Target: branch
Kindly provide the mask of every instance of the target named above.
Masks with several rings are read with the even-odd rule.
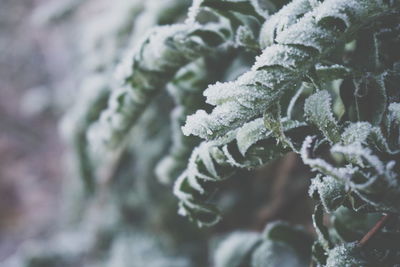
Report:
[[[387,214],[383,216],[368,233],[360,240],[359,245],[360,246],[364,246],[379,230],[383,228],[389,219],[393,217],[392,216],[391,214]]]

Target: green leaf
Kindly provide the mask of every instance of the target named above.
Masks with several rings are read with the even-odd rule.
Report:
[[[391,103],[388,108],[388,110],[386,122],[386,130],[388,138],[387,139],[389,144],[388,144],[392,151],[400,151],[400,103]]]
[[[231,234],[226,238],[219,244],[214,254],[213,258],[213,262],[215,267],[238,267],[249,266],[250,264],[251,255],[254,250],[261,242],[261,238],[258,233],[252,232],[236,232]]]
[[[306,259],[307,259],[311,252],[312,241],[313,242],[312,238],[302,227],[290,225],[290,224],[282,221],[278,221],[267,224],[267,225],[263,233],[264,240],[265,239],[276,241],[283,242],[292,247],[293,247],[298,254]]]
[[[310,188],[310,195],[314,195],[314,192],[318,193],[319,198],[326,212],[330,213],[334,211],[343,204],[346,198],[346,193],[344,181],[340,181],[330,176],[317,175],[312,181]]]
[[[347,242],[352,242],[360,240],[376,223],[382,216],[381,214],[377,213],[366,213],[356,212],[352,210],[345,207],[341,207],[333,212],[331,219],[335,231],[338,236],[342,241]]]
[[[337,64],[331,65],[327,65],[317,64],[315,67],[316,74],[318,78],[320,83],[326,82],[339,79],[343,79],[345,77],[350,74],[350,69],[345,67],[345,66]]]
[[[378,125],[382,120],[385,111],[387,107],[387,98],[385,86],[384,81],[382,75],[376,76],[368,74],[355,81],[355,93],[356,105],[358,116],[358,121],[367,121],[374,125]]]
[[[246,124],[240,129],[239,130],[236,136],[238,146],[240,153],[244,156],[250,147],[255,144],[259,141],[263,139],[268,138],[272,133],[266,129],[264,125],[263,118],[259,118],[257,119],[252,121]]]
[[[317,241],[315,242],[314,243],[312,249],[312,260],[321,266],[325,266],[327,257],[326,252],[321,244]]]
[[[339,142],[340,138],[339,131],[339,127],[331,109],[331,97],[327,91],[319,91],[308,98],[305,103],[304,108],[305,115],[308,121],[318,127],[318,128],[330,142],[335,143]]]
[[[330,235],[327,227],[324,225],[323,218],[324,213],[322,205],[318,204],[315,208],[315,210],[313,216],[312,215],[313,223],[314,227],[317,233],[318,240],[324,250],[328,250],[332,247],[332,243]]]
[[[312,10],[313,6],[311,5],[311,1],[307,0],[293,0],[288,4],[280,9],[277,13],[270,17],[264,24],[261,30],[260,37],[260,44],[262,48],[265,48],[275,43],[276,43],[276,38],[281,32],[285,30],[289,27],[297,22],[303,16],[308,12]]]
[[[263,243],[253,252],[251,267],[261,267],[268,266],[275,267],[282,266],[294,266],[292,267],[308,266],[311,252],[312,239],[310,237],[305,231],[299,228],[291,226],[289,224],[282,222],[275,222],[267,225],[263,235]]]
[[[346,243],[341,245],[334,248],[328,252],[328,255],[326,267],[344,267],[369,266],[373,267],[367,263],[369,262],[362,256],[361,252],[361,248],[355,243]]]

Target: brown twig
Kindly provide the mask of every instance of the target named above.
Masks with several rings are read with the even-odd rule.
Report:
[[[391,214],[387,214],[383,216],[368,233],[359,241],[359,246],[363,246],[384,226],[391,217]]]

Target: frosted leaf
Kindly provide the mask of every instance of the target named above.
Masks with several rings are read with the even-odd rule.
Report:
[[[227,168],[223,167],[224,173],[219,172],[222,166],[228,165],[228,159],[222,148],[225,144],[231,142],[235,136],[235,131],[222,138],[209,142],[204,142],[194,149],[191,156],[190,156],[187,168],[177,180],[174,186],[174,194],[180,199],[180,214],[187,216],[196,222],[200,226],[210,226],[218,222],[220,218],[218,211],[214,206],[206,203],[198,197],[201,195],[206,195],[210,192],[204,190],[202,183],[205,181],[212,182],[224,179],[230,175],[230,170],[234,168],[230,166]]]
[[[183,133],[187,135],[191,134],[196,135],[202,138],[206,138],[220,136],[224,133],[241,125],[241,121],[245,118],[254,117],[259,112],[249,109],[245,108],[239,104],[234,102],[229,102],[218,106],[213,110],[212,114],[208,114],[202,110],[197,111],[195,114],[187,117],[186,125],[182,129]],[[228,111],[235,110],[237,111],[234,113]],[[249,115],[253,113],[253,116]]]
[[[302,149],[302,156],[304,163],[326,175],[329,175],[348,186],[348,190],[356,194],[359,199],[355,207],[351,196],[349,196],[353,204],[353,208],[357,210],[361,207],[374,211],[391,212],[398,213],[398,207],[392,204],[400,200],[400,185],[397,175],[393,170],[396,163],[393,160],[385,161],[378,157],[382,153],[374,154],[372,150],[368,147],[369,143],[363,143],[356,141],[346,145],[336,144],[330,149],[331,154],[339,153],[343,155],[347,162],[353,163],[339,168],[333,166],[324,160],[319,158],[312,159],[310,156],[313,152],[313,139],[307,138]],[[314,193],[319,190],[319,183],[312,183],[314,184],[310,189],[310,193]],[[378,133],[373,127],[372,137],[368,137],[372,140],[378,140],[374,135]],[[324,200],[321,193],[321,200],[329,212],[328,202]],[[365,135],[362,139],[368,138]],[[386,151],[390,155],[391,151]],[[384,149],[386,147],[381,144]]]
[[[200,7],[202,3],[205,0],[193,0],[192,5],[189,9],[188,13],[187,17],[188,16],[185,22],[185,23],[190,24],[192,24],[196,22],[196,17],[200,11]]]
[[[327,65],[317,64],[315,67],[316,74],[319,80],[319,82],[326,82],[334,80],[341,79],[350,74],[350,69],[342,65],[336,64],[331,65]]]
[[[173,192],[175,196],[182,200],[188,200],[192,199],[192,198],[191,194],[185,192],[184,189],[185,184],[183,183],[188,182],[184,179],[186,179],[187,173],[185,170],[176,180],[174,184]]]
[[[330,235],[327,227],[324,225],[323,220],[323,207],[321,204],[317,204],[313,216],[312,215],[313,225],[317,234],[318,242],[324,250],[328,250],[332,247],[332,243]]]
[[[246,122],[255,117],[262,114],[265,109],[275,102],[282,95],[285,90],[296,88],[298,86],[297,82],[292,79],[297,78],[289,73],[281,73],[276,68],[269,71],[265,71],[249,72],[241,76],[235,84],[230,83],[226,84],[218,84],[205,92],[211,103],[221,103],[209,114],[203,111],[199,111],[195,114],[187,118],[186,124],[183,128],[183,132],[187,135],[192,134],[206,139],[215,138],[224,134],[241,126]],[[249,82],[259,82],[260,86],[241,85]],[[276,85],[280,86],[281,91],[275,89]]]
[[[328,139],[330,142],[335,143],[340,141],[339,128],[331,110],[331,97],[327,91],[319,91],[306,99],[304,107],[304,111],[308,121],[317,126]]]
[[[262,96],[262,93],[252,92],[252,88],[244,88],[244,93],[240,90],[236,83],[232,82],[220,83],[222,82],[217,82],[217,83],[209,86],[204,92],[204,94],[207,98],[207,103],[214,105],[219,105],[229,101],[234,101],[234,99],[238,97],[242,97],[246,94],[255,94],[255,98]]]
[[[286,137],[283,127],[282,123],[283,119],[281,119],[280,114],[281,116],[281,111],[280,104],[276,104],[271,107],[271,108],[266,110],[264,114],[264,124],[267,129],[270,130],[276,139],[278,143],[283,143],[281,144],[285,147],[289,147],[294,151],[296,151],[290,139]]]
[[[367,144],[380,151],[383,151],[390,154],[394,154],[398,153],[398,150],[393,149],[389,147],[387,140],[382,133],[379,127],[374,127],[370,124],[366,122],[357,122],[351,124],[346,128],[342,134],[342,141],[345,145],[359,142],[360,143],[365,145]]]
[[[214,225],[218,223],[221,219],[221,217],[218,212],[213,206],[206,204],[202,203],[201,205],[194,205],[189,207],[185,206],[191,202],[180,202],[179,205],[179,214],[185,216],[189,217],[190,220],[194,221],[197,225],[199,227],[209,227]]]
[[[311,158],[311,155],[313,150],[314,138],[308,135],[303,143],[300,153],[302,159],[304,163],[304,164],[309,165],[312,169],[313,170],[317,170],[321,172],[326,175],[332,176],[338,179],[342,179],[346,180],[349,179],[349,175],[351,172],[349,173],[350,170],[347,168],[337,168],[333,166],[324,160],[319,158]]]
[[[310,188],[310,193],[311,197],[316,192],[318,194],[322,204],[327,212],[330,213],[337,209],[340,205],[341,206],[346,196],[345,183],[334,178],[330,176],[325,176],[317,175],[312,181]]]
[[[286,151],[281,145],[276,145],[276,142],[273,137],[274,133],[265,127],[265,122],[263,118],[259,118],[251,122],[245,124],[237,131],[236,138],[237,146],[240,152],[245,158],[243,163],[249,167],[253,167],[264,164],[275,158],[280,154]],[[282,120],[282,131],[285,132],[304,126],[306,124],[295,121],[288,120],[284,118]],[[260,161],[256,164],[258,157]],[[289,141],[289,138],[284,137]],[[253,161],[254,156],[254,163],[250,163]]]
[[[236,232],[231,234],[220,243],[217,248],[214,254],[213,258],[213,262],[215,267],[238,267],[248,265],[248,259],[252,252],[255,248],[261,241],[259,234],[252,232]]]
[[[398,123],[396,124],[400,124],[400,103],[391,103],[388,108],[388,110],[392,119]]]
[[[351,0],[349,1],[339,0],[332,3],[328,5],[324,5],[319,11],[316,17],[317,23],[331,23],[335,27],[336,27],[340,30],[344,30],[349,27],[354,23],[354,18],[361,14],[356,14],[356,12],[360,12],[362,9],[362,1]]]
[[[296,114],[293,114],[296,104],[298,103],[301,95],[305,92],[307,88],[308,87],[303,84],[302,84],[295,94],[292,97],[287,108],[286,114],[287,114],[288,119],[290,119]]]
[[[278,43],[285,44],[297,44],[317,49],[321,53],[325,48],[333,45],[340,31],[336,31],[338,27],[336,21],[333,24],[333,28],[328,22],[332,22],[332,18],[338,19],[345,24],[346,28],[341,27],[341,30],[347,30],[355,25],[362,23],[363,18],[367,17],[371,17],[376,14],[385,10],[388,6],[380,4],[375,1],[358,1],[354,0],[350,1],[344,0],[328,0],[319,5],[313,11],[308,13],[296,23],[280,34],[276,39]],[[308,30],[308,34],[302,29],[312,29],[312,31]],[[323,25],[325,28],[319,26]]]
[[[211,130],[209,130],[204,126],[198,123],[197,121],[207,120],[207,113],[203,110],[198,110],[195,114],[187,117],[187,121],[185,125],[182,127],[182,131],[185,135],[189,135],[193,133],[196,135],[201,133],[204,131],[211,135],[212,134]],[[197,128],[202,127],[201,130]]]
[[[287,46],[279,44],[275,44],[277,45],[272,45],[266,48],[261,55],[256,58],[256,61],[252,68],[254,70],[269,66],[281,66],[288,69],[292,70],[296,70],[296,67],[303,61],[310,60],[310,54],[304,50],[300,50],[294,47]]]
[[[345,243],[334,248],[328,252],[328,256],[327,260],[326,267],[351,266],[368,266],[368,262],[361,256],[361,248],[355,243]]]
[[[221,218],[217,209],[212,205],[196,200],[195,195],[199,194],[194,191],[193,185],[189,185],[188,175],[187,171],[184,171],[181,176],[179,176],[174,185],[174,195],[180,200],[178,214],[183,216],[187,216],[191,220],[195,221],[199,227],[206,226],[211,226],[217,223]]]
[[[311,1],[307,0],[294,0],[280,9],[276,14],[267,19],[262,28],[260,34],[260,44],[262,48],[272,45],[275,41],[276,36],[290,26],[298,21],[298,19],[308,12],[312,10]]]
[[[227,159],[227,163],[231,165],[232,166],[239,168],[245,168],[246,166],[246,164],[242,164],[237,160],[235,158],[230,152],[228,149],[227,145],[223,146],[222,150]]]
[[[238,145],[238,147],[240,151],[243,156],[245,155],[250,146],[254,145],[259,140],[267,138],[269,134],[270,135],[264,125],[263,118],[259,118],[255,120],[245,124],[238,132],[236,137]]]
[[[357,142],[362,143],[366,143],[366,141],[372,130],[372,126],[369,123],[365,122],[357,122],[349,125],[343,132],[341,137],[342,141],[345,145]]]
[[[192,152],[187,168],[184,174],[180,177],[175,185],[175,193],[184,205],[185,203],[190,212],[193,201],[199,201],[199,205],[204,202],[198,198],[199,194],[204,195],[202,199],[211,192],[207,190],[201,185],[205,182],[215,182],[227,178],[239,168],[243,168],[252,169],[275,159],[283,154],[286,150],[280,146],[275,145],[275,141],[270,134],[259,134],[258,129],[262,133],[266,133],[262,118],[260,118],[245,125],[241,128],[230,132],[224,136],[208,142],[204,142]],[[289,131],[298,127],[304,126],[304,124],[294,121],[284,121],[283,129]],[[249,130],[254,130],[252,134],[254,139],[250,140],[247,134]],[[191,217],[201,222],[200,218]],[[246,154],[237,153],[242,150]],[[188,211],[184,214],[189,214]]]
[[[381,1],[357,0],[338,0],[332,1],[332,0],[322,7],[317,14],[316,19],[319,23],[325,25],[323,26],[335,27],[340,30],[344,30],[354,24],[360,23],[362,17],[373,17],[377,12],[381,12],[387,8],[388,8],[388,5],[380,2]]]
[[[187,25],[174,25],[172,26],[159,26],[158,28],[154,28],[153,31],[143,45],[140,55],[141,62],[140,63],[142,68],[146,70],[158,71],[162,71],[168,68],[177,66],[181,66],[183,61],[182,56],[178,50],[172,49],[168,43],[168,40],[173,36],[187,30]]]
[[[215,177],[219,177],[219,175],[217,173],[213,160],[210,155],[210,150],[212,146],[212,144],[206,143],[202,143],[199,147],[199,160],[201,160],[203,162],[204,166],[211,176]]]
[[[367,165],[374,168],[378,175],[382,175],[384,172],[384,166],[381,160],[376,156],[372,154],[371,150],[367,148],[363,148],[361,144],[359,143],[353,143],[353,144],[345,146],[338,145],[334,145],[331,150],[332,153],[341,153],[350,156],[356,156],[360,158],[364,159]],[[363,161],[358,163],[363,167],[364,167]]]
[[[389,138],[385,138],[380,128],[374,126],[369,137],[369,142],[373,147],[373,149],[376,149],[380,151],[384,151],[385,152],[393,155],[399,153],[400,149],[394,145],[394,146],[391,147],[387,140],[392,140]]]
[[[256,39],[253,32],[248,27],[240,25],[236,33],[236,35],[235,42],[237,46],[242,47],[243,47],[248,50],[257,50],[259,49],[257,40]]]
[[[164,183],[171,183],[185,169],[187,159],[189,158],[192,151],[200,142],[199,138],[184,136],[181,130],[181,127],[187,115],[191,113],[199,108],[204,106],[202,92],[206,83],[211,80],[208,69],[209,65],[205,60],[201,59],[190,64],[179,70],[174,79],[169,85],[168,88],[169,93],[173,96],[176,105],[171,114],[172,143],[168,153],[159,163],[156,167],[156,173],[159,179]]]
[[[400,150],[400,103],[391,103],[388,108],[387,121],[386,131],[388,134],[388,144],[393,152],[398,153]]]
[[[299,81],[298,82],[299,77],[293,71],[289,70],[285,70],[280,66],[266,66],[262,68],[258,68],[258,71],[254,72],[254,76],[251,81],[246,82],[251,83],[259,84],[264,87],[264,89],[255,87],[259,90],[266,90],[266,95],[272,97],[276,95],[281,95],[283,90],[292,89],[297,88]],[[247,81],[243,81],[242,81],[238,80],[243,83]],[[298,70],[301,71],[301,69]]]
[[[314,12],[308,13],[295,24],[290,27],[279,35],[278,35],[276,39],[277,43],[287,45],[299,45],[311,48],[316,50],[320,53],[324,52],[325,48],[334,46],[337,41],[338,36],[329,32],[318,26],[315,20],[314,15],[318,11],[318,7]],[[325,2],[320,6],[323,6],[329,2]],[[305,31],[304,29],[314,29]]]

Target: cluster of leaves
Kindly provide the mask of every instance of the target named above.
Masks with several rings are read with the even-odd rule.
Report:
[[[181,213],[195,219],[200,224],[214,224],[219,218],[213,206],[207,203],[207,183],[227,178],[235,168],[252,168],[262,165],[289,149],[301,154],[303,162],[319,173],[312,181],[310,195],[321,202],[314,215],[314,222],[319,238],[315,244],[313,253],[314,259],[319,265],[334,266],[392,266],[400,262],[398,249],[395,244],[399,242],[399,226],[396,218],[400,208],[399,149],[399,105],[398,80],[399,54],[395,47],[399,45],[399,14],[397,2],[392,10],[390,4],[378,1],[294,1],[266,20],[261,30],[259,43],[264,50],[250,70],[231,82],[214,84],[208,87],[204,93],[209,104],[217,106],[209,113],[201,110],[188,117],[182,132],[206,139],[192,154],[187,169],[178,179],[175,185],[175,193],[181,200]],[[374,237],[367,247],[357,243],[352,229],[328,228],[323,225],[323,211],[332,214],[332,220],[339,222],[344,211],[336,212],[338,208],[350,210],[346,213],[367,214],[362,219],[376,222],[376,217],[365,217],[372,213],[393,214],[394,222]],[[348,218],[341,226],[357,222],[359,218]],[[305,140],[300,149],[298,139]],[[271,143],[272,138],[277,139],[278,145]]]
[[[136,17],[135,25],[157,26],[144,33],[135,27],[131,39],[136,48],[124,55],[116,41],[116,52],[102,66],[89,71],[90,80],[82,85],[86,92],[67,116],[64,129],[74,147],[76,164],[89,194],[101,194],[102,187],[109,182],[101,167],[105,164],[110,169],[122,169],[124,178],[117,181],[111,190],[118,212],[112,228],[129,225],[137,212],[145,219],[139,227],[153,224],[152,211],[159,209],[170,210],[169,199],[154,194],[153,170],[161,183],[173,186],[173,192],[179,201],[179,214],[186,216],[201,226],[211,226],[220,221],[222,216],[213,200],[218,185],[242,169],[252,170],[281,157],[290,151],[295,151],[316,174],[311,183],[309,193],[317,202],[313,219],[317,239],[312,246],[312,238],[302,229],[280,222],[269,224],[262,235],[251,232],[235,232],[222,241],[213,255],[214,266],[308,266],[311,259],[320,266],[397,266],[400,262],[400,176],[399,156],[400,152],[400,33],[400,6],[397,1],[373,0],[194,0],[185,22],[165,26],[184,13],[182,1],[171,1],[157,9],[146,7],[142,2],[136,1],[129,18]],[[131,239],[115,233],[107,244],[125,257],[132,252],[124,250],[132,240],[153,244],[150,237],[136,234]],[[109,83],[109,65],[122,57],[125,61],[119,68],[119,77],[115,83]],[[163,262],[151,266],[187,266],[192,263],[186,258],[172,260],[168,263],[165,255],[158,253]],[[362,238],[384,215],[386,224],[366,238]],[[132,170],[125,165],[134,160],[134,179],[125,172]],[[109,266],[126,266],[112,257]],[[166,116],[173,105],[169,126]],[[167,102],[166,88],[174,103]],[[122,22],[117,29],[127,30]]]

